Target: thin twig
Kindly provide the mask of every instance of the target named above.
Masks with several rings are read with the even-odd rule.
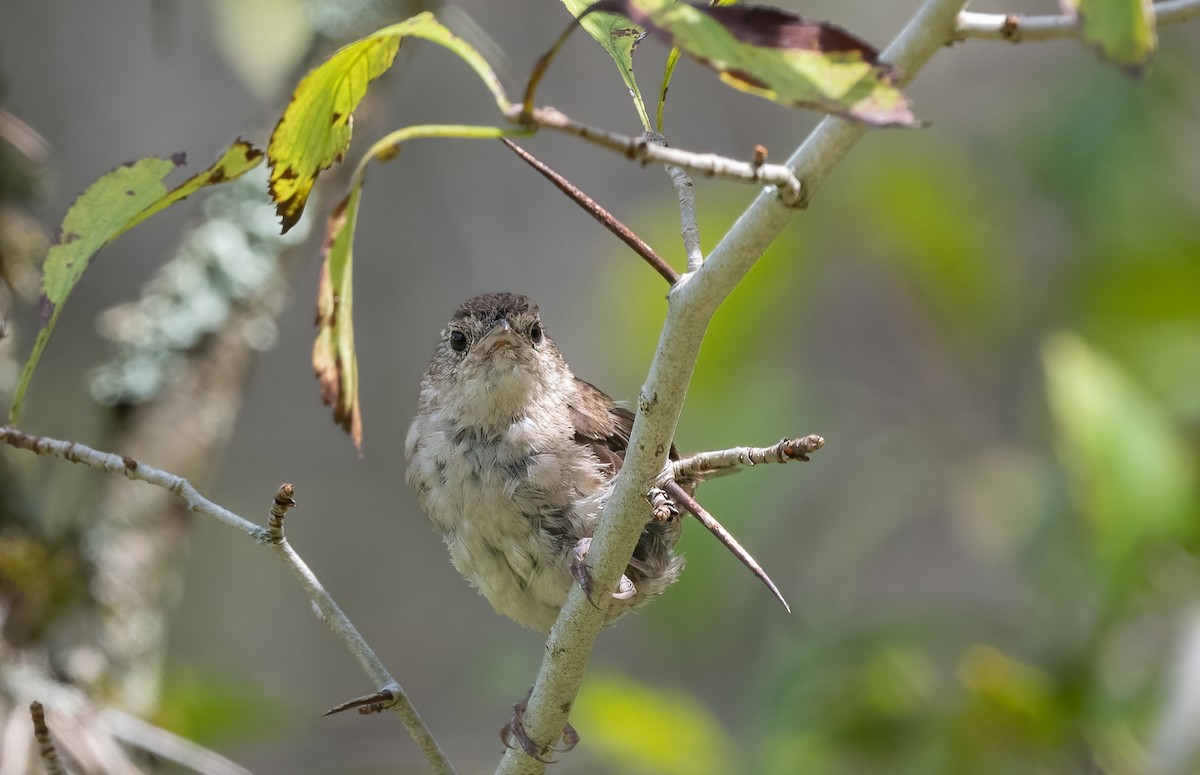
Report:
[[[790,606],[768,574],[747,550],[743,548],[730,532],[726,529],[684,489],[675,480],[669,480],[663,483],[663,489],[690,513],[745,565],[772,593],[790,614]]]
[[[63,775],[64,771],[61,765],[53,739],[45,720],[44,709],[41,703],[33,700],[30,705],[30,710],[34,731],[34,736],[38,746],[39,754],[47,775]]]
[[[389,691],[395,699],[392,709],[397,713],[428,761],[439,775],[452,775],[455,770],[399,684],[393,678],[361,635],[298,554],[292,548],[285,537],[283,523],[286,512],[295,506],[293,485],[285,483],[279,488],[270,511],[269,526],[269,543],[294,574],[317,608],[325,625],[343,640],[367,673],[381,690]]]
[[[56,457],[138,480],[167,489],[182,500],[190,511],[210,516],[248,535],[258,543],[270,545],[298,578],[329,629],[341,639],[376,685],[393,693],[398,698],[393,708],[420,748],[435,772],[441,775],[453,775],[454,769],[398,683],[392,678],[361,635],[284,537],[282,528],[283,516],[293,506],[291,485],[281,486],[271,511],[270,528],[263,528],[202,497],[187,480],[130,458],[96,450],[82,444],[31,435],[9,426],[0,426],[0,442],[41,455]]]
[[[684,168],[677,165],[669,164],[663,166],[671,180],[677,196],[681,218],[681,236],[685,252],[687,271],[692,272],[699,270],[703,263],[703,258],[695,199],[694,187],[691,177]],[[647,132],[642,136],[651,143],[666,147],[666,136],[659,132]]]
[[[825,441],[823,437],[814,434],[798,439],[785,438],[771,447],[736,447],[724,450],[695,453],[669,463],[663,477],[683,481],[703,477],[709,474],[725,473],[742,466],[752,466],[765,463],[782,463],[794,460],[809,462],[808,455],[824,446]]]
[[[1027,16],[1018,14],[999,14],[970,12],[964,11],[959,13],[955,33],[955,40],[977,39],[1002,40],[1014,43],[1074,37],[1078,31],[1078,20],[1075,16],[1061,15]],[[1200,17],[1200,0],[1167,0],[1153,5],[1156,24],[1159,27]]]
[[[502,142],[519,157],[548,180],[639,255],[672,286],[678,279],[679,273],[655,252],[652,247],[598,203],[560,174],[520,146],[505,138],[500,138]]]
[[[676,165],[708,176],[744,182],[765,184],[778,188],[779,200],[788,205],[795,205],[801,200],[801,186],[799,178],[786,165],[764,164],[736,160],[709,153],[697,153],[655,144],[645,139],[627,136],[579,123],[554,108],[542,107],[527,113],[515,108],[508,118],[518,123],[530,122],[537,126],[572,134],[598,145],[620,153],[628,159],[647,164]]]

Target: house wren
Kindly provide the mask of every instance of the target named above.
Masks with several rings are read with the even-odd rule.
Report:
[[[455,567],[500,613],[529,628],[549,632],[575,579],[592,595],[584,560],[601,512],[623,460],[635,416],[593,385],[575,377],[543,326],[537,306],[524,295],[496,293],[474,297],[459,306],[443,333],[422,382],[417,413],[406,438],[407,477],[429,519],[441,531]],[[681,532],[678,516],[649,519],[646,525],[607,612],[609,623],[656,597],[679,578],[684,559],[673,550]]]

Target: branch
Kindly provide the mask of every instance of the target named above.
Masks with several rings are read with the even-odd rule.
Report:
[[[785,438],[771,447],[736,447],[724,450],[696,453],[669,463],[662,478],[681,480],[697,479],[709,474],[731,473],[733,469],[743,466],[750,467],[765,463],[783,463],[792,460],[809,461],[808,455],[824,446],[825,440],[820,435],[809,435],[799,439]]]
[[[690,176],[683,167],[669,164],[663,166],[671,180],[677,196],[681,218],[681,235],[685,252],[687,271],[694,272],[702,266],[703,259],[695,201],[694,186]],[[652,143],[666,147],[666,137],[658,132],[645,132],[644,137]],[[760,166],[765,162],[765,154],[758,154],[759,146],[756,150],[754,163]]]
[[[979,39],[1008,41],[1014,43],[1074,37],[1078,32],[1078,21],[1076,17],[1064,15],[1028,16],[1017,14],[1002,14],[978,13],[963,11],[958,14],[953,40]],[[1165,0],[1154,5],[1156,26],[1160,27],[1200,17],[1200,0]]]
[[[646,383],[640,393],[636,418],[624,463],[599,524],[588,560],[598,589],[614,588],[645,524],[645,493],[663,468],[704,334],[714,312],[798,211],[773,190],[762,191],[709,256],[700,270],[683,278],[670,290],[668,312]],[[603,620],[603,612],[593,609],[580,587],[574,585],[546,644],[546,654],[524,717],[525,729],[534,740],[551,740],[559,734],[572,707]],[[928,0],[883,56],[910,78],[954,36],[956,18],[965,0]],[[866,130],[865,126],[826,116],[788,162],[801,186],[799,205],[803,205]],[[496,771],[504,775],[544,772],[545,767],[518,750],[509,750]],[[655,159],[664,163],[678,163],[673,159]]]
[[[61,765],[52,736],[46,724],[43,706],[40,702],[34,701],[30,705],[30,711],[34,732],[34,736],[38,746],[39,756],[47,775],[66,775]]]
[[[534,169],[555,185],[561,191],[639,255],[670,284],[674,284],[678,279],[679,275],[653,248],[607,210],[560,174],[538,159],[520,146],[505,138],[501,138],[501,142]]]
[[[290,499],[295,489],[289,484],[283,485],[276,496],[269,528],[263,528],[201,496],[187,480],[130,458],[96,450],[82,444],[30,435],[12,427],[0,426],[0,442],[44,456],[56,457],[164,488],[179,497],[190,511],[209,516],[244,533],[260,544],[270,545],[298,578],[328,628],[342,640],[366,672],[378,686],[391,692],[397,700],[393,707],[435,771],[441,775],[453,775],[454,769],[398,683],[393,679],[355,627],[284,537],[282,528],[283,516],[295,503]]]
[[[516,123],[530,123],[536,126],[572,134],[600,146],[620,153],[628,159],[647,164],[651,163],[677,166],[710,176],[743,182],[767,184],[776,187],[780,198],[788,204],[798,203],[801,197],[801,184],[791,169],[784,165],[760,164],[736,160],[709,153],[697,153],[668,147],[651,142],[644,137],[634,138],[578,123],[556,109],[548,107],[536,108],[528,113],[518,106],[508,117]]]

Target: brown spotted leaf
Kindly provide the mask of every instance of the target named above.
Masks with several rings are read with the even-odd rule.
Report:
[[[329,219],[323,249],[323,259],[318,291],[316,324],[318,329],[313,351],[313,365],[320,385],[323,401],[332,407],[335,421],[349,433],[360,454],[362,447],[362,422],[358,391],[358,374],[353,331],[352,247],[362,189],[361,178],[334,210]]]
[[[741,90],[784,104],[813,108],[877,126],[919,126],[907,98],[897,85],[898,75],[892,67],[879,61],[876,49],[845,30],[826,22],[812,21],[786,11],[763,6],[702,6],[663,0],[601,0],[593,6],[596,10],[620,13],[696,60],[716,70],[723,81]]]

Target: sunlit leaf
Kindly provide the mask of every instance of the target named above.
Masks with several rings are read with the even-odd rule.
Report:
[[[9,420],[15,423],[26,390],[40,357],[61,313],[62,306],[99,250],[142,221],[203,187],[235,179],[262,162],[262,152],[240,138],[211,166],[168,192],[163,179],[184,162],[183,154],[167,159],[150,157],[125,164],[100,178],[89,186],[70,208],[61,225],[58,237],[50,249],[43,266],[42,325],[17,385]]]
[[[1067,13],[1077,14],[1081,23],[1081,35],[1084,42],[1093,47],[1106,59],[1124,67],[1133,74],[1139,73],[1156,49],[1156,36],[1153,3],[1149,0],[1061,0]]]
[[[876,49],[834,24],[806,20],[787,11],[761,6],[708,7],[660,0],[600,0],[595,8],[622,14],[719,73],[722,80],[735,88],[787,105],[809,107],[879,126],[918,126],[906,96],[898,89],[896,70],[879,61]]]
[[[361,409],[358,394],[358,373],[353,331],[352,247],[362,189],[361,179],[330,215],[323,251],[323,259],[317,301],[317,336],[313,351],[313,364],[321,389],[323,401],[332,407],[335,421],[346,430],[361,453],[362,433]]]
[[[590,750],[609,764],[608,771],[650,775],[713,775],[736,772],[728,738],[713,714],[695,698],[683,692],[655,689],[622,677],[601,675],[589,679],[580,692],[572,720],[579,728],[587,729]]]
[[[580,21],[580,26],[592,36],[611,57],[630,92],[640,119],[646,129],[651,128],[644,101],[636,82],[632,67],[632,58],[635,49],[646,33],[643,29],[617,14],[596,12],[587,14]],[[567,9],[577,18],[593,4],[590,0],[561,0]]]
[[[1092,531],[1095,554],[1104,571],[1120,588],[1142,573],[1147,552],[1165,544],[1194,541],[1200,524],[1196,492],[1196,465],[1160,404],[1129,377],[1117,364],[1073,335],[1060,333],[1048,341],[1043,354],[1050,407],[1055,421],[1059,450],[1071,474],[1073,494]]]
[[[502,111],[507,111],[509,103],[497,76],[478,52],[439,23],[431,13],[425,12],[404,21],[382,29],[344,47],[302,79],[272,134],[267,151],[271,171],[269,187],[285,232],[298,222],[319,173],[342,159],[350,143],[353,113],[365,95],[369,84],[385,72],[392,64],[404,37],[419,37],[438,44],[452,51],[472,67],[493,95]]]

